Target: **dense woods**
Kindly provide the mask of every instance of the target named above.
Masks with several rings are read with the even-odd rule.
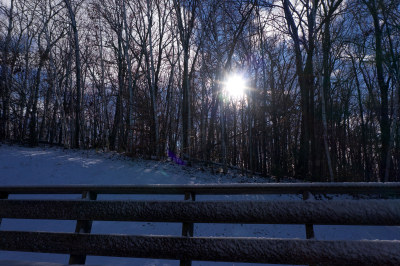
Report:
[[[33,146],[42,141],[62,145],[68,148],[95,148],[125,152],[131,156],[162,159],[172,154],[178,156],[188,164],[195,162],[219,167],[225,172],[234,167],[250,175],[256,173],[281,179],[286,176],[313,181],[400,181],[400,127],[399,123],[400,57],[400,0],[394,0],[147,0],[140,1],[118,0],[3,0],[0,5],[0,141],[27,142]],[[244,77],[246,88],[244,95],[234,97],[226,92],[226,79],[236,73]]]

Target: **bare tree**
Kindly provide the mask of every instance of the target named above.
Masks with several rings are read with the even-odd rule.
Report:
[[[79,148],[80,137],[81,117],[81,68],[80,51],[78,31],[77,24],[75,17],[75,12],[71,4],[70,0],[64,0],[69,15],[74,38],[75,56],[75,62],[76,66],[75,70],[76,76],[76,92],[75,113],[75,117],[74,140],[73,147]]]

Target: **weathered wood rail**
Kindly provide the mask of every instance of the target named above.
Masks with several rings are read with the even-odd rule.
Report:
[[[314,183],[302,184],[237,184],[215,185],[153,185],[135,186],[131,185],[103,186],[81,185],[55,186],[0,186],[0,218],[74,220],[78,220],[75,233],[26,232],[18,231],[0,231],[0,250],[70,254],[70,264],[84,264],[87,255],[173,259],[180,260],[182,265],[190,265],[193,260],[291,264],[356,265],[400,265],[400,241],[375,240],[331,241],[313,240],[313,224],[349,225],[400,225],[400,200],[394,199],[376,200],[335,200],[313,201],[307,200],[310,194],[373,194],[396,195],[400,194],[400,183]],[[306,224],[306,239],[280,239],[239,237],[194,237],[193,223],[238,223],[261,224]],[[182,236],[147,236],[90,234],[93,221],[126,221],[171,222],[182,223]],[[304,201],[195,201],[197,195],[236,195],[239,194],[302,194]],[[99,194],[182,194],[185,200],[179,201],[96,200]],[[82,194],[82,200],[47,200],[7,199],[10,194]]]

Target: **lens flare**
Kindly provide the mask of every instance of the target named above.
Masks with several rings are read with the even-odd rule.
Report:
[[[236,74],[231,74],[233,75],[228,76],[225,83],[224,89],[227,94],[231,97],[237,99],[241,98],[244,95],[246,87],[246,83],[244,78],[240,75]]]

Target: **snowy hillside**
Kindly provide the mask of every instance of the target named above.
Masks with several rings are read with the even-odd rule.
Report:
[[[261,181],[266,179],[256,179],[248,180],[243,177],[235,176],[212,175],[194,168],[179,165],[172,162],[163,162],[139,160],[132,160],[113,153],[97,153],[93,151],[81,151],[65,150],[57,148],[30,148],[2,145],[0,149],[0,185],[43,185],[66,184],[179,184],[214,183]],[[246,236],[292,238],[305,238],[305,230],[304,225],[265,225],[195,224],[194,232],[195,236]],[[316,239],[400,239],[400,227],[372,226],[315,226]],[[112,222],[94,222],[92,233],[108,233],[146,235],[181,235],[181,224],[175,223]],[[74,232],[76,221],[51,221],[2,219],[1,230],[24,230],[66,232]],[[179,265],[179,261],[126,258],[113,258],[88,256],[86,264],[91,265]],[[0,251],[0,261],[11,260],[43,261],[66,264],[69,259],[66,255],[13,252]],[[250,200],[283,199],[300,200],[300,196],[272,195],[270,196],[199,196],[197,200],[224,199]],[[182,196],[99,195],[98,199],[182,199]],[[49,195],[29,195],[23,197],[36,198],[61,198],[77,199],[78,195],[63,195],[59,196]],[[192,265],[249,265],[251,264],[231,263],[196,262]],[[22,198],[23,196],[14,195],[9,198]]]
[[[107,153],[97,152],[93,150],[65,150],[61,148],[27,148],[23,147],[2,145],[0,148],[0,181],[2,185],[11,184],[24,184],[28,185],[41,184],[185,184],[208,183],[222,183],[265,182],[270,181],[264,178],[254,179],[245,178],[238,175],[229,176],[217,175],[212,175],[197,169],[177,164],[173,162],[166,162],[150,161],[137,159],[133,160],[129,158],[111,152]]]

